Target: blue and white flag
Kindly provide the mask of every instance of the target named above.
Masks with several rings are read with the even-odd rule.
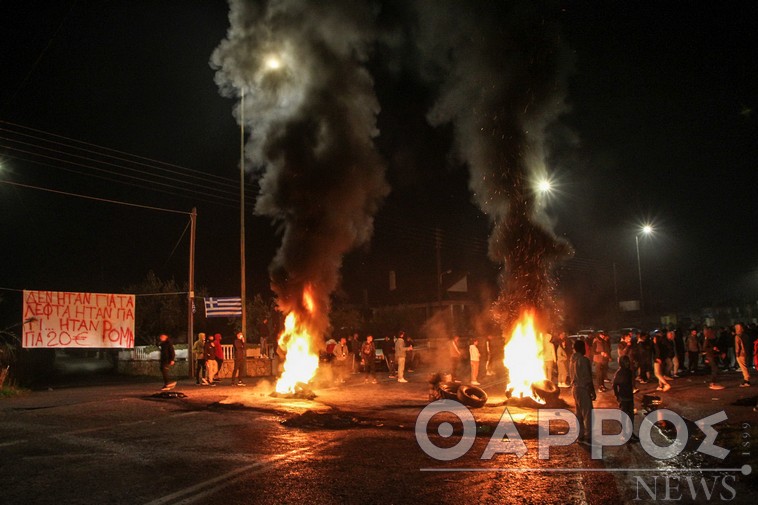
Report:
[[[216,317],[241,317],[242,313],[242,303],[240,297],[209,297],[204,299],[206,316],[207,318]]]

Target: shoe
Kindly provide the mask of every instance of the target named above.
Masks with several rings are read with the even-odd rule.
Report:
[[[473,381],[469,384],[477,386],[482,385],[477,381]]]
[[[389,375],[388,378],[395,378],[398,376],[394,375]]]
[[[720,390],[724,389],[724,386],[719,384],[713,383],[712,382],[709,386],[709,389],[714,390]]]
[[[659,386],[655,389],[658,391],[663,391],[664,388],[661,386]]]
[[[202,379],[202,384],[204,385],[208,385],[209,383],[207,379],[203,378]]]
[[[235,385],[240,386],[246,386],[246,384],[244,382],[240,381]]]
[[[407,372],[412,373],[414,372],[414,369],[408,369]]]
[[[650,382],[647,380],[640,380],[641,385],[642,384],[646,384]]]
[[[742,387],[749,387],[751,386],[750,382],[746,382],[748,381],[744,382],[739,386]]]
[[[671,385],[669,384],[665,384],[662,390],[664,392],[665,392],[671,389]]]
[[[633,388],[633,394],[635,394],[639,392],[640,391],[639,388],[635,388],[637,387]]]
[[[406,383],[409,381],[405,380],[407,379],[402,378],[398,379],[398,382],[402,383]]]
[[[209,383],[210,386],[215,387],[218,385],[214,382],[213,383]]]
[[[203,386],[207,386],[210,384],[206,381],[205,381],[200,384]]]
[[[177,384],[177,382],[175,381],[170,383],[165,386],[168,390],[173,389]]]
[[[171,389],[170,387],[166,386],[165,386],[160,389],[163,391],[170,391]]]

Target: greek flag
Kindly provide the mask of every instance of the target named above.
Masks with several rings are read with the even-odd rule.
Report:
[[[240,297],[209,297],[204,299],[206,316],[207,318],[216,317],[241,317],[242,313],[242,303]]]

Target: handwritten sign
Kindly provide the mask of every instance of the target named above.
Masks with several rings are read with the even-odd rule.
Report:
[[[24,348],[134,348],[135,295],[41,291],[25,291],[23,293],[23,335],[22,342]]]

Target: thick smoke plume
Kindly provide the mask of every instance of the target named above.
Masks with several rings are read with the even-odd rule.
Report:
[[[316,308],[307,324],[313,334],[322,335],[327,330],[331,295],[339,284],[343,254],[369,240],[373,231],[373,217],[389,189],[384,177],[385,169],[371,139],[377,135],[376,119],[379,109],[371,77],[364,67],[368,48],[374,37],[372,26],[375,14],[370,3],[346,1],[315,2],[303,0],[279,0],[259,1],[231,0],[230,5],[230,30],[212,56],[211,65],[217,69],[216,82],[227,96],[244,96],[244,110],[236,113],[252,132],[245,150],[248,164],[263,170],[255,213],[271,217],[280,227],[283,242],[270,266],[271,283],[281,309],[285,314],[295,310],[302,316],[311,313],[303,309],[303,293],[307,286],[311,289]]]
[[[492,228],[489,243],[489,258],[504,265],[500,280],[501,291],[494,310],[507,331],[523,307],[532,307],[548,315],[554,307],[553,296],[555,282],[552,273],[555,262],[571,253],[571,247],[552,233],[539,194],[534,190],[536,181],[547,174],[547,129],[565,109],[564,93],[571,60],[559,37],[555,22],[533,2],[419,2],[419,45],[432,82],[441,82],[438,99],[427,117],[432,124],[453,123],[457,154],[469,165],[471,190],[477,205],[491,218]]]

